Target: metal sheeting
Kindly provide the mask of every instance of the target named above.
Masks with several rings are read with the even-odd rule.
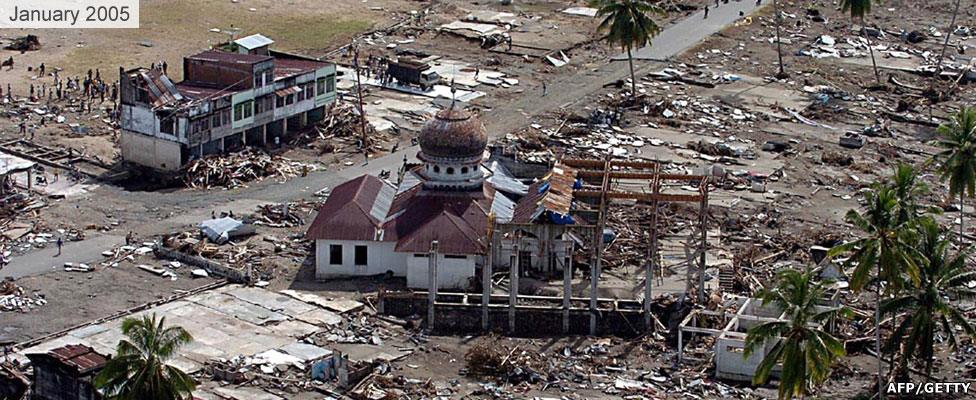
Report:
[[[506,193],[513,194],[517,196],[523,196],[527,194],[528,190],[528,186],[513,176],[507,168],[497,160],[492,160],[485,168],[492,173],[487,179],[490,184],[498,190]]]
[[[260,47],[269,46],[275,42],[273,40],[260,34],[255,34],[239,39],[235,40],[234,43],[248,50],[252,50]]]
[[[515,207],[516,203],[509,199],[502,193],[496,192],[491,207],[491,211],[495,216],[495,221],[501,223],[506,223],[511,221],[514,215]]]
[[[297,86],[286,88],[275,91],[275,94],[279,97],[285,97],[292,94],[295,94],[301,91],[301,88]]]

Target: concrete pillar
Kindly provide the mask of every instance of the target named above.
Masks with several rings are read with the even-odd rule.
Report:
[[[220,140],[220,153],[224,153],[226,148],[225,145],[225,141],[226,137],[222,137]]]
[[[428,262],[428,305],[427,328],[428,332],[434,332],[435,305],[437,292],[437,269],[438,247],[438,241],[431,241],[431,249],[429,253]]]
[[[653,328],[652,321],[651,307],[652,299],[652,284],[657,261],[657,253],[656,249],[657,243],[657,230],[658,206],[657,199],[652,204],[653,211],[649,233],[651,241],[650,245],[648,261],[646,265],[644,297],[644,318],[646,332],[650,332]]]
[[[488,246],[486,261],[482,271],[482,284],[483,288],[482,303],[482,327],[485,332],[490,331],[490,322],[489,307],[492,290],[492,274],[495,246],[490,234],[489,237],[489,248]]]
[[[307,126],[308,124],[308,111],[301,113],[300,118],[300,126],[303,127]]]
[[[704,286],[706,263],[706,255],[708,246],[707,237],[707,203],[708,205],[707,191],[703,190],[700,210],[701,248],[700,246],[699,265],[698,300],[699,305],[705,305],[705,298]]]
[[[603,235],[602,224],[599,224],[595,232],[596,237],[595,244],[593,251],[593,259],[591,265],[591,274],[590,272],[591,286],[590,313],[590,335],[595,336],[597,332],[598,294],[598,284],[601,266],[601,249],[603,242]]]
[[[267,147],[268,143],[268,127],[269,123],[267,124],[262,125],[262,130],[263,144],[266,148]]]
[[[516,329],[516,307],[518,291],[520,255],[520,244],[521,236],[519,235],[516,239],[513,249],[515,256],[515,260],[510,269],[509,317],[509,329],[510,333],[514,334]]]
[[[242,133],[242,147],[247,147],[247,141],[248,131],[250,131],[250,129],[248,129],[243,132]]]
[[[568,263],[563,267],[563,288],[564,292],[563,303],[563,330],[564,334],[568,334],[570,329],[570,313],[572,289],[571,285],[573,269],[573,257],[575,242],[572,242],[569,251]]]

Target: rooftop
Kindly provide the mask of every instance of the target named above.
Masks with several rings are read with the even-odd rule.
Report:
[[[214,50],[209,50],[190,56],[184,57],[188,60],[192,60],[222,63],[227,63],[246,64],[251,65],[267,61],[274,59],[274,57],[261,55],[245,54],[232,53]]]

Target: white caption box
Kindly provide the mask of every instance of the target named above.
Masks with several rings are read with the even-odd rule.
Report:
[[[110,28],[139,28],[139,0],[0,0],[0,28],[75,29]]]

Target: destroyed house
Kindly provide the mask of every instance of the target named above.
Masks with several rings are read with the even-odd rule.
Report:
[[[287,54],[270,51],[268,55],[210,50],[184,58],[182,82],[174,82],[160,66],[121,70],[121,153],[125,162],[163,171],[175,171],[191,160],[208,155],[236,151],[248,146],[279,145],[292,133],[324,118],[326,109],[336,98],[336,70],[333,64]]]
[[[94,377],[106,364],[109,358],[98,353],[90,347],[82,345],[68,345],[43,353],[28,354],[33,370],[33,382],[30,400],[93,400],[102,398],[93,386]]]

